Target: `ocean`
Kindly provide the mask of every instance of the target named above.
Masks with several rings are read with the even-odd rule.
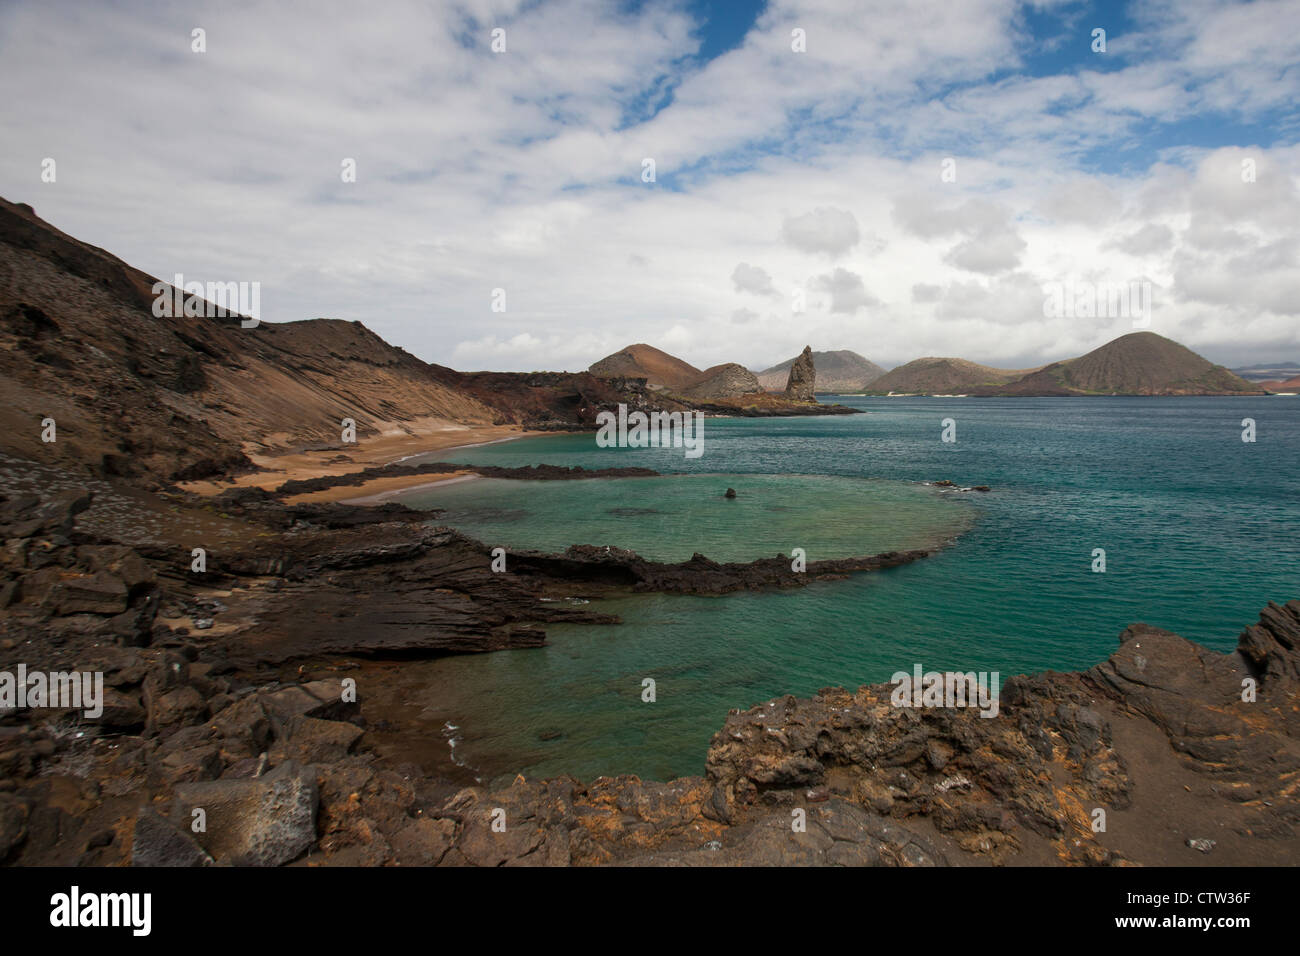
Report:
[[[731,708],[746,708],[776,696],[880,682],[911,668],[1015,673],[1086,668],[1107,658],[1127,624],[1142,621],[1226,652],[1267,602],[1300,598],[1300,401],[1288,398],[896,399],[823,397],[867,412],[853,416],[706,420],[703,456],[688,460],[681,449],[598,448],[593,434],[548,436],[432,454],[430,459],[502,465],[646,466],[663,478],[552,482],[480,480],[411,492],[401,499],[412,506],[446,508],[439,519],[493,544],[555,550],[577,543],[622,546],[659,560],[683,560],[696,551],[719,560],[744,560],[804,548],[808,560],[937,545],[940,553],[912,565],[791,590],[711,596],[636,595],[594,604],[624,619],[618,626],[550,626],[548,647],[407,664],[402,687],[423,706],[430,730],[454,743],[455,758],[483,777],[636,774],[653,780],[702,773],[709,740]],[[989,493],[939,489],[931,483],[946,479],[960,486],[989,485]],[[955,442],[941,442],[944,418],[955,422]],[[1241,440],[1246,418],[1255,420],[1255,442]],[[654,702],[644,700],[647,678],[654,681]]]

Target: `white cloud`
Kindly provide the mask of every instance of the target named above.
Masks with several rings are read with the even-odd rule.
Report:
[[[832,208],[818,208],[801,215],[787,217],[782,225],[781,235],[786,242],[795,248],[805,252],[840,256],[859,243],[861,236],[856,218],[848,210]]]
[[[762,296],[774,296],[779,297],[780,293],[776,290],[771,277],[763,268],[743,263],[739,263],[732,272],[732,281],[735,289],[740,292],[746,292]]]
[[[1174,234],[1168,226],[1162,223],[1148,223],[1135,231],[1111,241],[1109,246],[1138,257],[1154,255],[1169,249],[1174,239]]]
[[[836,268],[833,272],[816,278],[813,283],[813,288],[830,293],[829,312],[854,314],[860,309],[880,304],[878,300],[869,293],[861,276],[843,268]]]
[[[1098,346],[1120,328],[1041,316],[1042,285],[1063,280],[1124,282],[1148,275],[1165,293],[1154,329],[1224,361],[1300,357],[1295,229],[1300,213],[1295,107],[1300,7],[1271,0],[1242,5],[1164,0],[1134,8],[1135,26],[1113,41],[1106,68],[1035,77],[1017,71],[1027,46],[1022,8],[1010,0],[872,4],[867,13],[831,1],[772,0],[739,47],[699,67],[697,25],[681,4],[645,4],[632,11],[593,0],[386,4],[362,17],[343,0],[219,6],[203,14],[209,52],[188,52],[195,16],[172,2],[87,6],[63,17],[58,3],[18,0],[0,7],[0,79],[23,94],[0,98],[0,196],[30,203],[53,224],[156,275],[261,281],[266,321],[329,316],[359,320],[419,357],[463,368],[580,368],[630,342],[649,341],[701,367],[729,360],[764,368],[802,348],[852,348],[883,364],[954,351],[980,361],[1045,360]],[[1149,147],[1151,129],[1204,116],[1237,116],[1281,128],[1272,146]],[[1118,145],[1138,145],[1137,157],[1099,171]],[[508,53],[487,50],[492,25],[507,29]],[[40,159],[58,159],[58,183],[40,183]],[[957,182],[941,182],[939,159],[957,157]],[[807,29],[808,53],[790,51],[789,30]],[[790,294],[811,291],[807,313],[792,315]],[[357,159],[357,183],[339,180],[344,157]],[[640,181],[643,158],[656,159],[658,183]],[[491,311],[492,289],[507,289],[507,312]],[[1255,182],[1241,179],[1245,159],[1255,161]]]

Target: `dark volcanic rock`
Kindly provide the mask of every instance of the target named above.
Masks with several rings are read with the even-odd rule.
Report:
[[[1266,859],[1281,859],[1295,846],[1300,813],[1287,795],[1290,780],[1300,768],[1300,725],[1295,708],[1294,668],[1299,655],[1300,601],[1266,607],[1259,623],[1242,635],[1239,652],[1223,655],[1147,625],[1133,625],[1121,635],[1121,648],[1106,662],[1086,672],[1009,678],[1004,685],[999,715],[986,719],[970,708],[901,709],[890,702],[891,685],[825,690],[808,701],[787,697],[731,715],[710,746],[707,774],[718,790],[710,813],[734,826],[773,804],[808,802],[804,788],[833,778],[833,790],[895,817],[925,814],[963,849],[1002,859],[1044,839],[1061,861],[1112,864],[1125,859],[1077,808],[1102,807],[1114,812],[1130,809],[1143,790],[1159,787],[1170,770],[1144,772],[1146,762],[1162,751],[1176,755],[1189,771],[1214,775],[1223,798],[1239,805],[1238,833],[1276,834],[1284,842],[1256,846]],[[1138,714],[1139,724],[1128,722],[1123,745],[1113,732],[1114,720]],[[1272,675],[1258,673],[1254,661],[1274,661]],[[1168,814],[1162,798],[1155,800],[1151,812]],[[1256,680],[1257,700],[1242,691]]]
[[[1126,705],[1149,719],[1167,735],[1173,748],[1219,769],[1247,773],[1276,765],[1279,772],[1300,768],[1300,750],[1289,736],[1300,723],[1294,720],[1277,726],[1259,721],[1260,704],[1242,700],[1247,682],[1261,684],[1260,694],[1276,706],[1285,698],[1288,682],[1284,664],[1273,676],[1261,675],[1249,652],[1263,650],[1264,658],[1295,666],[1297,644],[1287,645],[1300,625],[1300,602],[1291,602],[1284,608],[1272,603],[1261,615],[1261,623],[1243,634],[1238,654],[1221,655],[1169,632],[1141,624],[1132,625],[1121,635],[1122,647],[1107,661],[1087,673],[1122,697]]]
[[[89,575],[65,575],[53,584],[44,603],[54,614],[65,615],[84,613],[108,615],[115,615],[123,612],[127,609],[128,590],[122,580],[107,572],[99,572]]]
[[[570,547],[561,555],[508,551],[507,564],[521,575],[541,575],[552,578],[582,581],[642,591],[700,594],[720,594],[740,590],[755,590],[804,586],[811,580],[840,577],[850,573],[875,571],[898,566],[928,557],[932,552],[925,550],[892,552],[862,557],[809,562],[804,571],[794,571],[791,558],[780,556],[743,563],[718,563],[696,552],[687,562],[665,563],[648,561],[628,550],[605,546],[580,545]]]
[[[305,684],[293,685],[278,690],[260,691],[257,698],[263,710],[273,721],[288,724],[298,718],[341,719],[357,714],[357,705],[345,699],[341,681],[319,680]]]
[[[290,760],[260,778],[245,780],[229,780],[184,784],[176,788],[176,806],[173,817],[191,821],[194,809],[204,809],[206,817],[206,831],[195,834],[196,841],[218,862],[238,865],[277,866],[294,860],[314,844],[318,792],[314,774]]]
[[[112,687],[105,687],[103,692],[102,713],[95,723],[107,728],[126,731],[142,728],[147,721],[147,713],[137,696],[122,692]]]
[[[411,823],[395,834],[392,840],[393,851],[399,864],[411,866],[434,866],[439,864],[454,844],[457,828],[454,820],[422,818]]]
[[[90,669],[104,673],[105,713],[66,734],[32,712],[7,716],[0,733],[0,848],[19,865],[286,863],[310,851],[312,863],[459,865],[737,864],[898,865],[993,862],[1278,864],[1300,854],[1300,814],[1290,789],[1300,769],[1300,602],[1267,606],[1231,654],[1219,654],[1146,624],[1129,627],[1113,657],[1086,672],[1007,677],[994,718],[968,708],[896,708],[888,684],[776,699],[727,717],[707,753],[706,776],[655,783],[628,776],[465,787],[385,756],[393,711],[362,712],[339,673],[357,673],[364,702],[384,699],[389,665],[360,663],[358,657],[473,652],[541,644],[550,621],[615,621],[564,598],[630,590],[712,594],[741,589],[788,587],[925,558],[924,550],[814,563],[797,573],[786,556],[728,565],[697,554],[680,563],[652,562],[621,548],[580,545],[559,554],[506,552],[506,573],[493,573],[489,546],[450,530],[426,527],[427,513],[318,504],[289,506],[266,494],[234,493],[216,505],[245,530],[213,547],[206,576],[188,574],[188,542],[127,544],[93,535],[100,507],[126,507],[106,491],[87,512],[17,494],[0,499],[0,571],[11,588],[3,645],[40,669]],[[46,601],[59,585],[97,577],[129,605],[121,614],[51,614]],[[140,613],[153,622],[150,646],[135,646],[120,620]],[[207,833],[190,833],[190,810],[207,810]],[[131,807],[169,806],[167,818],[141,811],[131,836]],[[1099,808],[1111,815],[1110,831],[1093,832],[1091,815]],[[492,828],[497,810],[505,812],[506,830]],[[175,496],[182,517],[194,505]]]
[[[145,808],[140,811],[135,824],[132,849],[132,865],[147,867],[189,867],[210,865],[213,860],[194,839],[190,833],[180,828],[151,808]]]
[[[27,836],[27,825],[29,814],[29,809],[26,803],[7,793],[0,793],[0,862],[4,862],[15,848],[19,846]]]
[[[492,573],[490,548],[447,529],[430,529],[404,522],[319,535],[295,552],[272,557],[240,556],[238,565],[253,574],[262,566],[276,566],[286,576],[280,589],[255,594],[250,602],[260,624],[233,637],[227,645],[231,661],[272,663],[321,654],[472,653],[545,644],[545,632],[539,625],[552,621],[613,623],[617,620],[608,615],[539,600],[508,558],[508,574]],[[367,601],[356,601],[358,591],[370,595]]]
[[[284,725],[281,738],[274,744],[269,752],[270,761],[278,765],[290,760],[295,760],[304,764],[333,762],[342,759],[349,754],[363,735],[362,729],[350,723],[298,716],[289,719]]]
[[[632,865],[723,866],[946,866],[946,856],[924,837],[848,800],[836,798],[820,805],[796,808],[806,815],[795,830],[792,810],[771,811],[727,829],[722,840],[683,852],[663,851],[626,861]]]

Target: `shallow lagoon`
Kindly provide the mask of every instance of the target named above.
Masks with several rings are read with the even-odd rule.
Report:
[[[651,595],[602,602],[626,621],[617,627],[552,626],[546,648],[404,665],[403,691],[424,708],[431,735],[450,721],[459,756],[487,776],[516,771],[537,775],[634,772],[653,779],[702,772],[708,741],[731,707],[746,707],[784,693],[806,695],[826,686],[879,682],[912,667],[1013,672],[1088,667],[1109,655],[1125,625],[1142,620],[1226,651],[1267,601],[1300,597],[1300,401],[1278,398],[958,400],[846,398],[870,414],[829,418],[708,420],[704,456],[688,461],[679,449],[599,449],[592,435],[560,435],[460,450],[450,460],[506,465],[549,463],[593,468],[638,465],[700,478],[679,512],[670,493],[654,504],[573,488],[537,491],[533,481],[507,495],[482,481],[446,487],[444,505],[511,545],[559,547],[574,543],[618,544],[676,560],[698,549],[713,557],[788,552],[801,538],[837,547],[915,533],[943,535],[970,523],[948,550],[913,565],[790,591],[709,598]],[[911,520],[865,503],[873,492],[897,492],[905,504],[933,503],[936,493],[918,483],[942,479],[994,486],[989,495],[946,493]],[[728,536],[728,530],[760,528],[759,510],[790,501],[780,488],[823,491],[827,508],[810,503],[785,525],[782,511],[771,511],[772,538]],[[957,419],[957,443],[939,442],[941,418]],[[1240,421],[1257,419],[1258,442],[1242,443]],[[657,702],[640,701],[645,676],[657,680]],[[1107,573],[1091,572],[1095,548],[1107,550]],[[818,484],[815,475],[855,478],[858,484]],[[730,502],[717,498],[729,483],[747,497]],[[524,514],[472,515],[489,506]],[[612,514],[617,507],[661,512]]]

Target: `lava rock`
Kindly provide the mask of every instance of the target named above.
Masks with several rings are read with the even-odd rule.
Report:
[[[143,808],[137,817],[132,844],[132,865],[146,867],[190,867],[211,865],[213,860],[189,833],[179,828],[152,808]]]
[[[23,843],[27,835],[27,825],[29,814],[29,809],[26,803],[13,795],[0,793],[0,861],[7,859],[13,850]]]
[[[315,840],[318,796],[315,774],[291,761],[256,779],[233,779],[183,784],[176,788],[176,819],[191,819],[193,809],[202,808],[206,815],[206,831],[195,835],[201,846],[218,862],[236,865],[277,866],[290,862],[307,850]]]
[[[335,762],[347,756],[362,736],[362,729],[350,723],[299,716],[295,716],[284,723],[283,734],[269,750],[270,761],[278,765],[294,759],[306,764]]]
[[[83,613],[110,615],[117,615],[127,611],[128,589],[122,579],[108,572],[102,571],[87,575],[64,575],[51,588],[44,604],[54,615],[67,615]]]

